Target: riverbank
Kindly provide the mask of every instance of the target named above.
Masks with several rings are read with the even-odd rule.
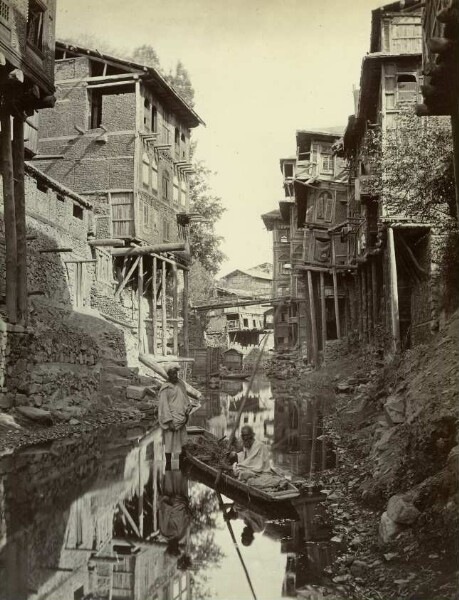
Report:
[[[405,353],[401,359],[384,364],[376,353],[349,354],[342,358],[336,357],[323,368],[313,372],[292,357],[275,362],[270,371],[284,385],[292,382],[292,394],[306,390],[313,395],[321,394],[328,397],[330,410],[324,421],[325,432],[337,452],[337,468],[312,475],[326,492],[329,517],[334,524],[334,541],[341,546],[342,554],[327,570],[329,587],[325,586],[321,590],[324,595],[333,594],[355,600],[401,598],[421,600],[452,600],[458,598],[457,579],[458,548],[456,538],[458,526],[457,425],[458,418],[457,393],[458,317],[456,313],[428,345]]]

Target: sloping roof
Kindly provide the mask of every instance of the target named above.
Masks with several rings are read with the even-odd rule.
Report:
[[[279,209],[276,209],[261,215],[261,217],[265,225],[265,226],[268,231],[272,231],[274,226],[275,221],[276,222],[282,222],[283,220],[282,216]]]
[[[93,205],[84,198],[69,188],[65,186],[40,170],[29,162],[24,163],[25,172],[36,180],[40,180],[46,183],[51,188],[71,198],[87,209],[92,209]]]
[[[92,57],[101,60],[105,60],[116,63],[129,71],[138,72],[142,79],[149,83],[154,87],[159,99],[164,99],[170,109],[179,115],[187,126],[192,128],[196,127],[200,124],[205,125],[205,122],[201,118],[194,110],[180,95],[173,87],[169,85],[161,74],[157,70],[152,67],[140,64],[129,60],[123,59],[99,52],[98,50],[93,50],[72,44],[56,41],[56,48],[69,51],[87,57]]]
[[[319,129],[297,130],[296,133],[296,141],[297,147],[302,146],[308,146],[312,140],[312,139],[316,139],[322,141],[332,142],[337,139],[339,139],[343,134],[346,126],[337,126],[335,127],[323,128]]]
[[[258,279],[262,279],[270,281],[272,280],[272,275],[266,273],[262,271],[254,271],[253,269],[249,270],[243,269],[237,269],[220,278],[222,279],[226,279],[239,273]]]

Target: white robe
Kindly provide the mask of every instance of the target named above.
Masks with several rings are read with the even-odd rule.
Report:
[[[186,425],[188,418],[188,408],[190,404],[183,382],[179,381],[176,385],[167,381],[161,388],[159,394],[159,423],[163,431],[163,439],[166,453],[181,453],[183,447],[187,441]],[[171,426],[175,427],[172,430]]]
[[[235,463],[234,468],[235,472],[238,473],[246,471],[257,473],[268,472],[270,471],[270,459],[268,447],[260,441],[254,440],[254,441],[250,449],[244,448],[242,452],[237,453],[237,463]]]

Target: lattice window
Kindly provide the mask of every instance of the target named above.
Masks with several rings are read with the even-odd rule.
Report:
[[[0,1],[0,18],[4,21],[9,22],[10,16],[10,7],[5,1],[1,0]]]
[[[43,33],[44,21],[45,7],[36,0],[29,0],[29,7],[27,29],[27,41],[41,51],[43,47]]]

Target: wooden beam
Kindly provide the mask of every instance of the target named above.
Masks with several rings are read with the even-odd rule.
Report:
[[[88,241],[88,244],[93,247],[124,247],[124,240],[120,239],[93,239]]]
[[[135,535],[136,534],[140,539],[141,537],[138,527],[125,507],[123,501],[122,501],[118,503],[119,507],[134,531]]]
[[[153,354],[156,354],[157,350],[158,333],[157,328],[157,272],[157,259],[154,255],[153,259],[152,274],[152,309],[153,331]]]
[[[325,295],[324,272],[319,273],[320,281],[320,293],[321,315],[321,319],[322,341],[322,345],[323,351],[325,354],[326,340],[326,314]]]
[[[116,291],[114,295],[115,298],[118,298],[134,272],[140,260],[140,257],[137,257],[126,275],[120,284]]]
[[[180,251],[185,249],[185,243],[165,243],[153,246],[142,246],[131,248],[116,249],[112,250],[112,256],[132,256],[149,255],[155,253],[167,252]]]
[[[143,330],[144,326],[143,317],[143,308],[142,304],[143,296],[143,285],[144,281],[143,264],[143,256],[139,257],[138,274],[138,287],[137,291],[138,293],[138,342],[139,352],[142,353],[144,352],[143,345]]]
[[[329,273],[330,271],[329,267],[320,267],[313,265],[297,265],[293,268],[296,270],[302,271],[304,272],[309,271],[316,272]]]
[[[183,328],[184,350],[185,356],[188,357],[189,355],[189,275],[188,271],[183,271],[183,281],[184,285],[183,290]]]
[[[389,259],[389,271],[390,293],[391,323],[393,347],[394,352],[398,352],[400,349],[400,334],[399,311],[398,286],[397,279],[397,268],[395,251],[394,234],[392,227],[387,227],[387,236]]]
[[[71,248],[51,248],[47,249],[41,249],[37,251],[40,253],[64,253],[73,252],[73,249]]]
[[[365,266],[362,266],[360,272],[361,294],[361,302],[362,324],[362,334],[364,342],[368,342],[368,331],[367,308],[367,304],[366,277]]]
[[[317,329],[316,316],[313,289],[312,274],[309,269],[307,273],[308,289],[310,310],[311,322],[312,345],[313,349],[313,362],[317,367],[318,361],[318,350]]]
[[[161,267],[161,280],[162,284],[161,289],[161,300],[162,322],[162,351],[163,355],[167,355],[167,324],[166,301],[166,264],[163,260]]]
[[[5,249],[6,255],[5,260],[6,282],[6,304],[8,320],[11,323],[17,323],[17,270],[16,266],[17,256],[17,243],[16,214],[14,196],[14,188],[13,161],[11,143],[11,119],[9,113],[4,107],[1,112],[0,120],[1,124],[0,143],[0,156],[3,185],[4,216],[5,226]]]
[[[339,313],[338,287],[337,281],[336,262],[336,251],[334,241],[334,237],[331,240],[332,264],[333,264],[332,273],[333,282],[334,304],[335,317],[337,338],[341,340],[340,314]]]
[[[13,144],[12,148],[13,158],[14,180],[14,194],[16,226],[17,260],[17,297],[18,319],[21,324],[26,325],[28,318],[27,277],[27,254],[26,231],[26,214],[25,199],[24,176],[24,118],[20,115],[15,115],[13,123]]]
[[[174,266],[172,270],[173,276],[173,301],[172,308],[173,330],[173,354],[176,355],[178,354],[178,275],[176,266]]]

